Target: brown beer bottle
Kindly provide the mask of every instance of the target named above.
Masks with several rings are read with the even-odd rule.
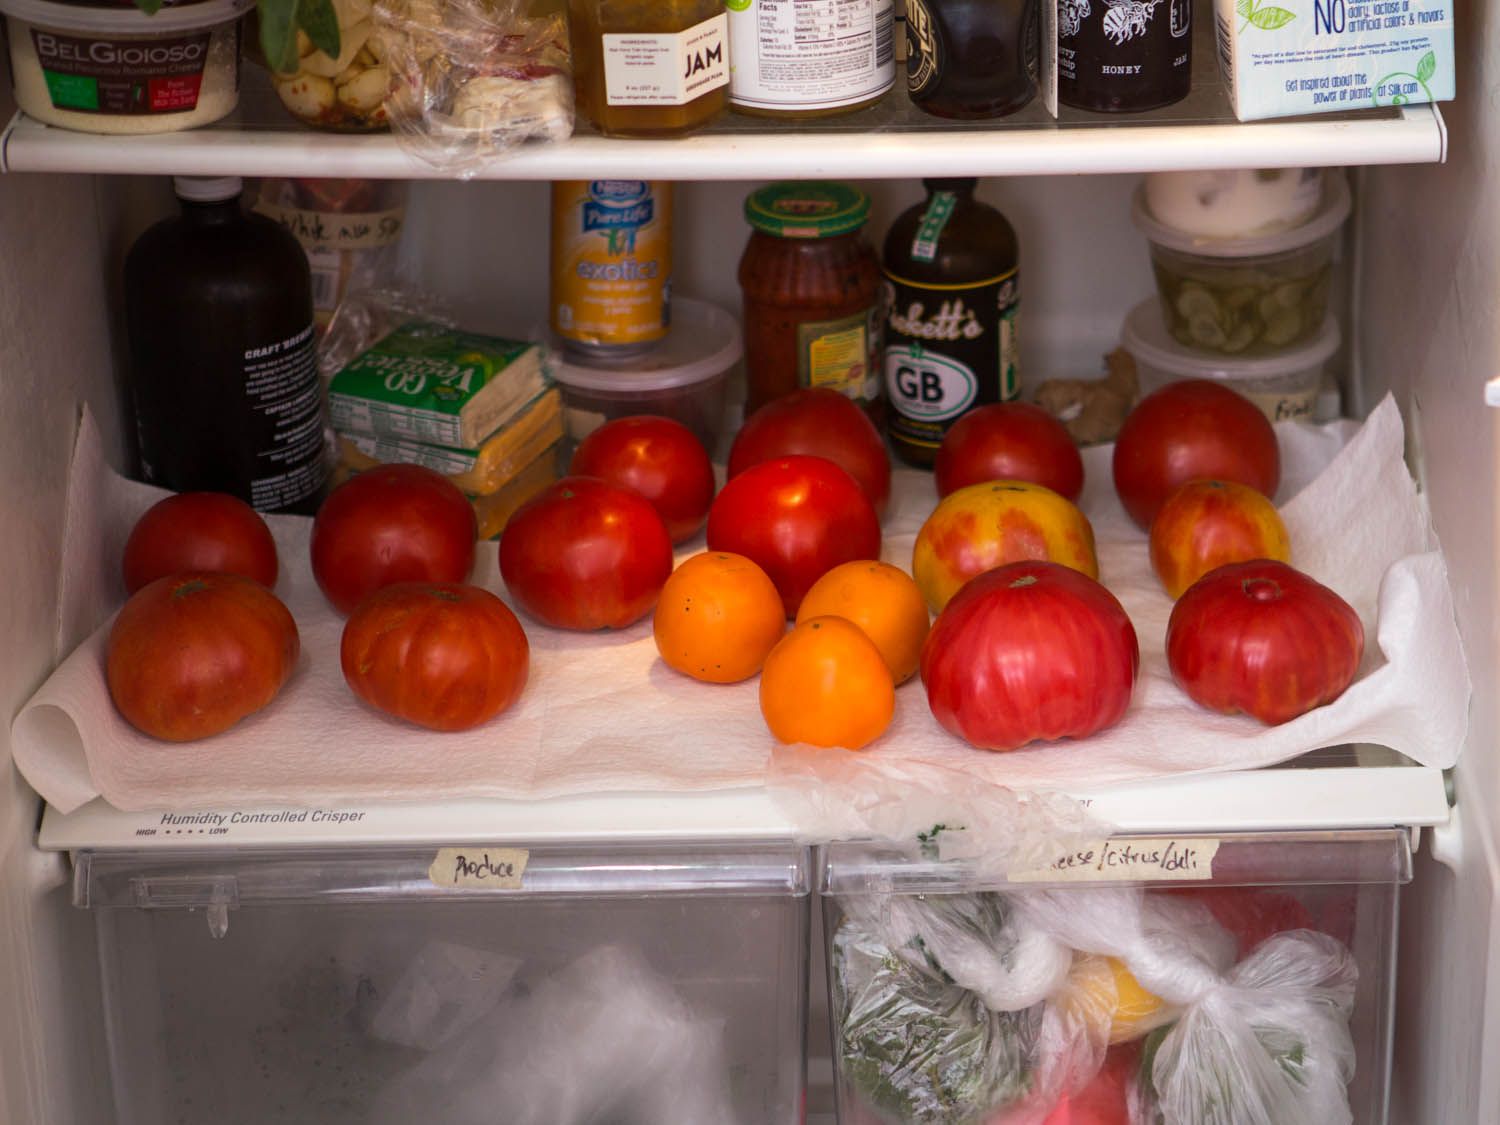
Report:
[[[886,279],[884,382],[888,401],[887,428],[894,449],[906,463],[930,467],[947,429],[965,412],[982,404],[1010,400],[1018,395],[1018,243],[1014,230],[1001,212],[975,198],[976,179],[924,179],[928,197],[899,216],[886,235],[881,264]]]

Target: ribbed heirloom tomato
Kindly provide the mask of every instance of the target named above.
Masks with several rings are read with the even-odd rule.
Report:
[[[1337,593],[1284,563],[1268,559],[1223,566],[1202,577],[1178,599],[1167,625],[1166,654],[1173,679],[1192,700],[1210,709],[1226,713],[1244,712],[1268,724],[1280,724],[1338,698],[1354,680],[1363,653],[1364,633],[1358,614]]]
[[[268,589],[250,578],[222,572],[187,572],[157,579],[134,594],[119,612],[106,644],[106,679],[111,698],[122,716],[140,731],[162,740],[189,741],[220,733],[273,701],[292,673],[300,651],[300,639],[291,613]]]
[[[922,651],[921,674],[933,715],[943,727],[978,748],[1012,751],[1036,740],[1085,737],[1119,722],[1128,707],[1140,662],[1136,633],[1122,606],[1104,586],[1070,568],[1049,562],[1021,562],[993,569],[971,580],[954,596],[934,624]]]
[[[634,491],[591,477],[568,476],[554,483],[522,506],[508,521],[498,548],[501,574],[510,593],[525,612],[548,625],[577,631],[626,627],[650,612],[673,567],[672,546],[665,524],[650,503]]]
[[[132,594],[158,578],[186,571],[220,571],[244,575],[271,589],[278,576],[278,558],[274,539],[264,519],[248,504],[234,496],[212,492],[185,492],[164,498],[144,512],[132,529],[123,551],[122,568],[127,592]]]
[[[790,455],[822,456],[840,466],[854,478],[879,516],[883,516],[889,499],[891,484],[891,464],[883,439],[865,411],[842,393],[826,387],[800,389],[766,404],[752,414],[735,437],[728,459],[727,474],[732,479],[755,464]]]
[[[529,645],[523,629],[512,611],[496,595],[475,586],[452,583],[401,583],[383,588],[360,603],[346,623],[341,638],[341,667],[347,684],[356,695],[377,709],[435,731],[454,731],[472,728],[502,713],[518,699],[529,675]]]
[[[941,610],[966,581],[994,567],[1025,560],[1048,560],[1068,566],[1094,579],[1099,575],[1093,533],[1087,518],[1068,500],[1041,485],[1020,481],[992,481],[964,487],[943,498],[919,531],[913,547],[912,574],[934,612]]]
[[[384,586],[405,581],[464,582],[473,566],[477,526],[474,510],[460,489],[435,471],[415,464],[386,464],[359,474],[333,490],[314,517],[310,541],[311,569],[320,588],[337,611],[346,615],[365,597]]]
[[[816,580],[839,563],[878,557],[881,544],[879,520],[872,505],[851,476],[835,463],[820,457],[798,455],[774,459],[753,466],[728,481],[711,507],[706,532],[708,549],[746,555],[766,571],[781,595],[787,617],[794,617],[803,598]]]
[[[674,544],[692,537],[703,527],[717,485],[710,458],[696,435],[682,423],[661,416],[637,415],[610,420],[586,436],[574,452],[569,469],[571,475],[593,476],[638,492],[655,507],[663,519]]]

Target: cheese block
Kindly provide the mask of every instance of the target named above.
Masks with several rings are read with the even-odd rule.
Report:
[[[481,540],[498,538],[512,514],[525,503],[559,478],[559,451],[556,445],[530,463],[502,489],[487,496],[471,498],[474,506],[478,523],[478,536]]]
[[[336,373],[329,386],[329,410],[333,428],[340,433],[398,438],[473,450],[529,402],[551,385],[538,347],[530,343],[474,334],[426,321],[411,321],[392,331]]]
[[[339,435],[339,458],[355,470],[365,470],[382,463],[397,462],[420,464],[441,473],[467,493],[484,496],[499,490],[565,434],[559,390],[551,387],[539,395],[476,449],[458,449],[397,438],[345,433]]]

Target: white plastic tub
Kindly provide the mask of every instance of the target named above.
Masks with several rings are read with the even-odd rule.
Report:
[[[1321,203],[1313,216],[1300,226],[1244,238],[1214,238],[1188,234],[1160,222],[1146,207],[1144,188],[1135,191],[1132,220],[1147,237],[1165,325],[1172,337],[1185,346],[1228,355],[1260,355],[1310,343],[1319,333],[1326,318],[1331,277],[1340,230],[1352,207],[1349,190],[1342,174],[1325,175]]]
[[[672,304],[672,325],[668,336],[650,352],[617,361],[571,357],[555,364],[552,373],[562,390],[568,438],[575,443],[608,420],[638,414],[664,415],[683,423],[697,435],[711,454],[718,452],[724,433],[730,375],[740,364],[743,350],[740,328],[732,315],[711,303],[675,297]]]
[[[0,0],[0,11],[5,17],[16,103],[25,113],[46,124],[93,133],[134,134],[169,132],[211,123],[231,113],[238,106],[241,18],[255,0],[210,0],[166,6],[149,16],[132,6],[86,6],[42,0]]]
[[[1209,379],[1224,383],[1248,398],[1273,422],[1293,419],[1314,420],[1326,364],[1339,348],[1340,334],[1336,321],[1326,317],[1315,336],[1300,345],[1277,353],[1243,357],[1219,355],[1186,348],[1168,335],[1156,297],[1139,303],[1126,317],[1121,334],[1121,346],[1135,358],[1142,397],[1167,383],[1184,379]]]

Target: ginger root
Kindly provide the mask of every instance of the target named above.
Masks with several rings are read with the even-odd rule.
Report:
[[[1137,397],[1139,386],[1135,360],[1122,348],[1117,348],[1104,357],[1108,373],[1101,379],[1050,379],[1039,384],[1034,397],[1037,404],[1059,419],[1079,446],[1113,441]]]

